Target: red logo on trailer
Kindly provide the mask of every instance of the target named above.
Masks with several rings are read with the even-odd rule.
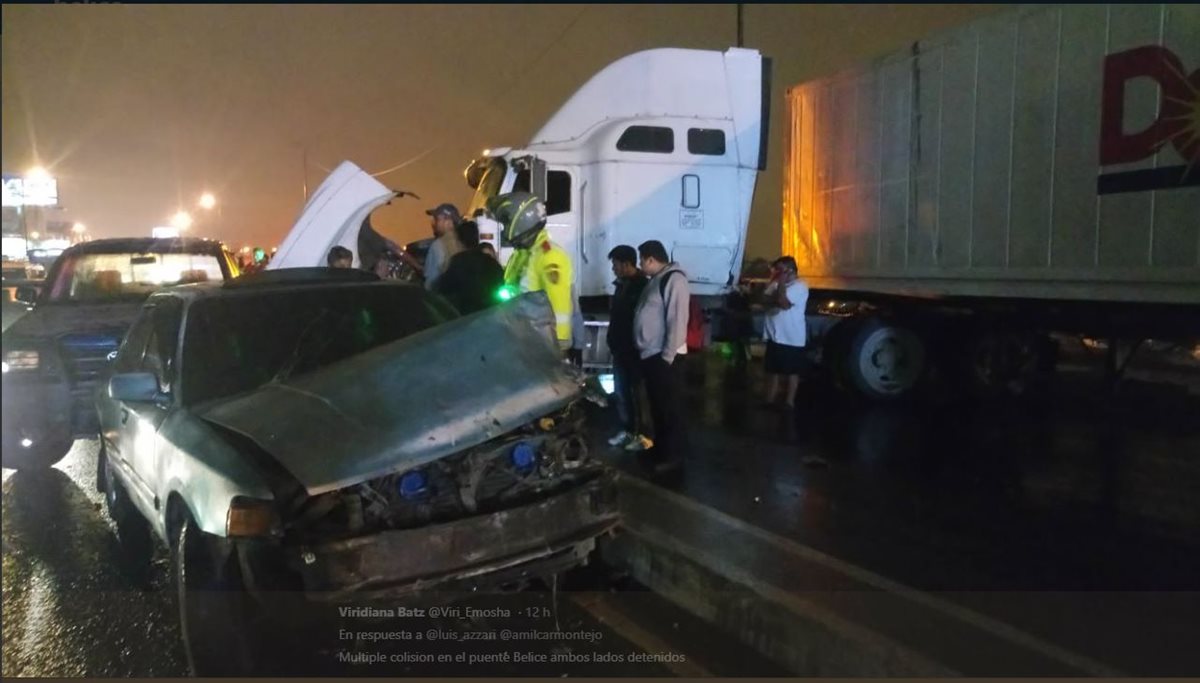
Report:
[[[1145,46],[1107,56],[1105,60],[1102,96],[1100,162],[1102,166],[1138,161],[1153,156],[1164,146],[1171,145],[1187,164],[1182,166],[1100,175],[1099,190],[1101,194],[1116,192],[1140,191],[1200,184],[1200,69],[1187,74],[1181,60],[1171,51],[1159,46]],[[1125,133],[1124,109],[1126,86],[1131,80],[1141,77],[1152,79],[1159,86],[1158,118],[1144,130],[1129,134]]]

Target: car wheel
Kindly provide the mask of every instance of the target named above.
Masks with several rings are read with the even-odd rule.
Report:
[[[70,439],[44,440],[35,442],[28,438],[19,432],[15,438],[5,439],[2,456],[3,466],[15,470],[43,470],[48,469],[61,460],[72,448],[74,440]]]
[[[178,607],[183,642],[190,673],[197,676],[252,674],[256,667],[250,625],[253,604],[243,587],[234,552],[222,556],[212,538],[197,528],[193,519],[184,512],[182,521],[174,525],[171,552],[172,583]]]
[[[113,466],[108,459],[102,443],[99,457],[100,468],[103,473],[105,502],[108,514],[116,525],[121,569],[137,586],[145,586],[149,580],[151,564],[154,549],[152,536],[149,524],[131,500],[128,492],[116,476]]]

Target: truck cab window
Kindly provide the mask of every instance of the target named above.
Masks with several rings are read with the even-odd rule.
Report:
[[[616,146],[619,151],[662,153],[672,153],[674,149],[674,136],[672,128],[653,126],[640,126],[636,125],[628,127],[617,141]]]
[[[703,155],[724,156],[726,149],[725,131],[717,129],[709,129],[689,128],[688,133],[688,152],[697,155]]]
[[[554,215],[569,212],[572,206],[570,173],[566,171],[550,170],[547,175],[547,194],[546,201],[547,215]],[[530,192],[530,171],[522,170],[517,173],[513,187],[513,192]]]

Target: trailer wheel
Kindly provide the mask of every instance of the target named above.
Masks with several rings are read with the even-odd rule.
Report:
[[[849,338],[847,350],[842,359],[841,366],[850,386],[870,399],[896,399],[907,395],[915,389],[924,375],[926,355],[925,344],[921,337],[910,329],[877,319],[871,319],[860,325]]]
[[[978,334],[967,344],[964,360],[965,379],[971,392],[981,398],[994,398],[1002,396],[1022,396],[1044,385],[1053,372],[1056,356],[1056,346],[1049,337],[1029,332],[986,332]]]

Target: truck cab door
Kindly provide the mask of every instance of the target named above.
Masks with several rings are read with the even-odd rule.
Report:
[[[581,206],[578,167],[551,166],[535,156],[514,158],[512,165],[516,172],[511,191],[529,192],[536,195],[546,204],[547,212],[546,226],[552,240],[566,251],[572,262],[573,277],[577,282],[582,260],[586,260],[587,255],[580,252],[581,241],[580,236],[581,219],[579,210]],[[506,241],[502,241],[501,261],[505,263],[513,250]]]

